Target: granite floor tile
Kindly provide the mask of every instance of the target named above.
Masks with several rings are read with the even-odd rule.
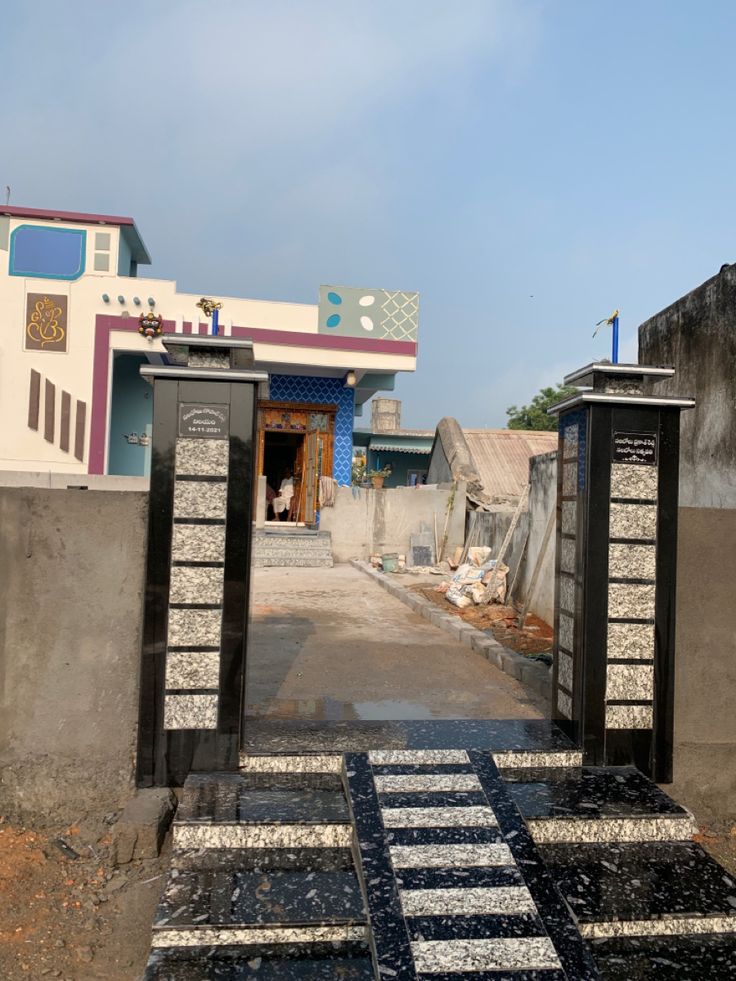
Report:
[[[382,807],[381,814],[385,828],[404,827],[422,827],[493,826],[497,824],[494,814],[490,807],[458,807],[436,808],[431,807],[415,808],[399,808]]]
[[[590,941],[590,947],[604,981],[729,981],[736,978],[736,938],[732,935],[707,936],[620,938]]]
[[[411,940],[449,940],[461,938],[470,939],[482,939],[539,936],[546,936],[543,925],[537,913],[516,913],[512,914],[478,915],[455,915],[451,916],[435,915],[423,917],[408,917],[407,924]]]
[[[385,828],[385,838],[390,844],[405,845],[455,844],[492,844],[504,840],[498,826],[463,826],[465,827],[401,828]]]
[[[346,956],[327,951],[321,956],[311,956],[305,951],[295,952],[293,956],[263,955],[263,951],[254,951],[247,948],[239,948],[219,955],[213,951],[189,950],[185,953],[175,950],[154,950],[149,959],[143,981],[338,981],[374,981],[373,963],[369,953]]]
[[[409,846],[395,845],[390,848],[391,860],[395,869],[406,867],[440,867],[453,868],[477,866],[512,865],[513,860],[507,844],[496,843],[484,845],[423,845]]]
[[[560,963],[551,941],[547,937],[499,938],[488,940],[412,941],[412,952],[418,974],[436,974],[442,972],[474,972],[485,970],[507,971],[552,968],[560,969]]]
[[[480,787],[477,777],[472,774],[420,774],[407,775],[373,776],[378,794],[437,792],[479,791]]]
[[[525,886],[501,886],[489,888],[480,887],[400,890],[400,899],[405,916],[460,915],[468,916],[481,915],[524,913],[535,913],[535,907],[528,890]]]

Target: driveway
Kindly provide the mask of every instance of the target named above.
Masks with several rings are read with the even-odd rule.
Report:
[[[326,569],[254,569],[246,690],[246,717],[265,719],[346,720],[416,719],[531,719],[544,717],[543,707],[533,694],[475,652],[455,642],[349,564]]]

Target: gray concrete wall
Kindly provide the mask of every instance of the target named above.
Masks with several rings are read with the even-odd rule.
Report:
[[[433,530],[436,515],[438,534],[441,541],[449,508],[448,536],[445,557],[464,541],[465,505],[465,485],[459,483],[456,490],[425,486],[412,488],[370,489],[354,487],[338,487],[334,507],[322,509],[320,516],[320,530],[331,532],[333,555],[335,562],[346,562],[354,558],[366,558],[372,553],[395,552],[408,555],[410,544],[410,536],[419,532],[423,526]]]
[[[736,657],[736,615],[734,611],[734,585],[736,578],[736,509],[680,508],[679,513],[675,693],[674,725],[675,729],[674,775],[676,796],[697,811],[709,810],[719,817],[736,815]]]
[[[683,412],[681,434],[680,507],[736,508],[736,265],[724,266],[717,275],[648,320],[639,327],[639,362],[646,364],[675,366],[676,373],[673,379],[658,383],[652,389],[654,393],[687,395],[696,398],[696,408]]]
[[[2,487],[0,491],[0,791],[3,812],[15,819],[56,822],[79,818],[89,807],[116,806],[131,790],[136,733],[139,665],[146,540],[147,494],[139,492],[59,490]]]

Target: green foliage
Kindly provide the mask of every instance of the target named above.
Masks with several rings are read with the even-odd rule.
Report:
[[[508,429],[525,430],[542,430],[553,431],[557,429],[557,417],[548,415],[547,409],[564,398],[577,392],[576,388],[559,384],[557,387],[545,387],[534,397],[529,405],[525,405],[520,408],[514,405],[507,409]]]
[[[351,481],[352,485],[361,486],[366,477],[366,465],[365,458],[355,458],[352,463],[351,476]]]

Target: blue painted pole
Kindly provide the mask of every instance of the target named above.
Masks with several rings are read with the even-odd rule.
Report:
[[[218,316],[219,312],[216,307],[212,312],[212,336],[219,336],[219,320]]]
[[[615,316],[613,319],[612,328],[612,364],[618,364],[619,331],[619,317]]]

